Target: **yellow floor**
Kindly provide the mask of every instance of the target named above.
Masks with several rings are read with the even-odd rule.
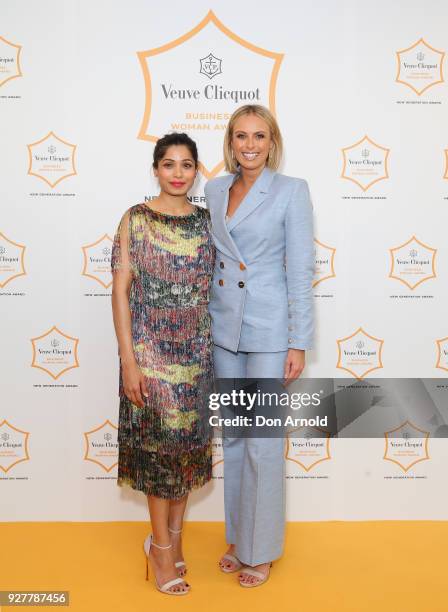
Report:
[[[0,549],[0,590],[70,590],[71,607],[53,609],[93,612],[102,611],[158,612],[168,610],[235,612],[248,610],[282,612],[443,612],[448,611],[448,597],[446,593],[448,522],[344,522],[288,523],[285,556],[272,567],[270,580],[260,588],[242,589],[236,581],[236,575],[224,575],[217,569],[216,560],[224,549],[223,524],[188,522],[185,527],[184,544],[192,591],[185,597],[173,597],[157,592],[152,583],[144,580],[145,564],[141,543],[148,531],[148,524],[131,522],[99,523],[2,523]],[[46,610],[50,607],[21,607],[22,610]],[[15,609],[4,606],[3,612]]]

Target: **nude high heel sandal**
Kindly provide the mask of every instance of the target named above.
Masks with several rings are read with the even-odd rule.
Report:
[[[221,558],[218,564],[221,571],[225,573],[234,573],[240,570],[243,566],[243,564],[237,557],[230,553],[225,553]],[[228,569],[220,564],[227,561],[233,565]]]
[[[240,576],[245,574],[251,576],[255,577],[258,581],[253,583],[246,583],[240,580],[239,581],[240,586],[247,588],[252,588],[263,585],[268,579],[270,575],[270,570],[272,566],[272,562],[271,562],[268,569],[267,573],[265,574],[252,568],[248,566],[244,567],[244,569],[240,572]]]
[[[179,576],[182,577],[186,575],[187,571],[186,563],[183,561],[177,561],[179,562],[175,562],[175,567],[180,570],[179,571]],[[168,526],[168,531],[173,534],[177,535],[181,533],[182,529],[178,530],[174,530],[169,527]]]
[[[155,579],[156,588],[161,592],[165,594],[172,595],[184,595],[188,594],[190,589],[182,591],[171,591],[170,588],[178,584],[187,583],[181,578],[179,577],[166,582],[162,585],[159,585],[156,578]],[[160,546],[155,543],[152,538],[152,535],[149,535],[145,540],[143,546],[146,558],[146,580],[150,579],[149,578],[149,570],[150,552],[151,546],[161,549],[170,549],[172,546],[172,544],[165,546]]]

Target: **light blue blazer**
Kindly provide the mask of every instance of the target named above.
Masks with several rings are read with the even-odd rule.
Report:
[[[211,215],[213,237],[217,252],[209,306],[212,322],[212,336],[215,344],[230,351],[267,352],[283,351],[290,348],[309,349],[312,345],[314,323],[312,287],[315,260],[314,253],[312,209],[306,180],[285,176],[265,167],[246,196],[230,219],[226,223],[229,189],[238,176],[232,174],[209,180],[205,188],[207,206]]]

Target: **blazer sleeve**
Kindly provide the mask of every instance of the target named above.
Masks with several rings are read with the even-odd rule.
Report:
[[[285,221],[286,243],[286,272],[288,299],[288,348],[302,349],[304,350],[312,348],[314,329],[314,311],[312,287],[315,263],[314,250],[313,217],[313,211],[307,181],[299,180],[296,185],[287,208]]]

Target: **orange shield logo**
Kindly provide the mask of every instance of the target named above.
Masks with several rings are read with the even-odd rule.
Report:
[[[436,340],[437,350],[437,357],[436,368],[442,369],[448,371],[448,337]]]
[[[86,276],[95,280],[106,289],[110,287],[112,283],[111,264],[111,256],[113,240],[105,233],[100,239],[93,243],[82,247],[84,258],[84,263],[82,275]]]
[[[29,163],[28,174],[37,177],[41,179],[53,188],[64,179],[77,174],[76,173],[74,162],[74,158],[76,146],[67,142],[50,131],[48,135],[36,142],[28,145]]]
[[[417,427],[407,420],[403,424],[396,428],[385,433],[385,453],[383,458],[398,465],[406,472],[414,465],[419,462],[429,459],[428,446],[429,432],[423,430]]]
[[[430,87],[443,82],[443,78],[442,67],[445,53],[436,49],[431,46],[421,37],[416,43],[406,49],[397,52],[398,70],[396,80],[397,83],[401,83],[409,87],[419,96]]]
[[[22,76],[19,60],[22,47],[8,41],[0,35],[0,87],[10,80]]]
[[[335,248],[328,246],[316,239],[314,239],[315,247],[315,273],[314,275],[313,288],[321,282],[336,276],[334,268],[334,261],[336,250]]]
[[[377,144],[366,135],[362,139],[352,145],[342,149],[343,157],[343,168],[341,178],[349,180],[355,183],[365,192],[374,184],[389,177],[388,170],[388,156],[390,150]]]
[[[391,269],[389,277],[399,280],[412,290],[425,281],[436,277],[435,268],[435,257],[437,250],[430,247],[420,241],[413,235],[407,242],[397,247],[390,249],[391,261]]]
[[[102,425],[84,434],[86,445],[86,449],[84,459],[95,463],[101,466],[106,472],[110,472],[118,463],[118,447],[117,436],[118,428],[107,419]]]
[[[33,354],[31,366],[40,369],[44,371],[56,380],[64,373],[70,369],[79,367],[78,357],[77,352],[79,340],[65,334],[54,326],[44,334],[38,337],[31,339]]]
[[[193,29],[177,39],[157,48],[139,52],[138,56],[145,80],[146,98],[144,115],[138,138],[155,142],[168,131],[180,131],[189,133],[198,144],[201,155],[201,172],[207,179],[217,175],[224,167],[222,156],[222,134],[233,111],[243,104],[256,103],[266,105],[275,115],[275,98],[276,80],[283,55],[260,48],[236,35],[217,18],[213,11],[209,11],[205,18]]]
[[[360,380],[372,371],[383,367],[381,357],[383,341],[370,335],[360,327],[357,331],[347,337],[337,341],[338,347],[338,357],[337,368],[347,371]]]
[[[331,459],[330,450],[330,433],[323,430],[317,427],[301,427],[293,432],[288,433],[286,441],[286,449],[285,458],[290,461],[298,465],[307,472],[311,470],[318,464],[324,461]],[[304,430],[299,438],[296,432],[302,429]]]
[[[2,288],[13,279],[26,274],[24,266],[24,260],[25,246],[12,241],[0,232],[0,288]]]
[[[29,460],[28,443],[29,433],[21,430],[15,427],[5,420],[0,423],[0,468],[5,474],[14,466],[21,462]]]

